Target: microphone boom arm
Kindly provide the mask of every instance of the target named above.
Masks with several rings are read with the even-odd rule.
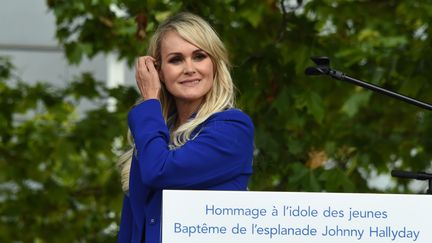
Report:
[[[345,81],[382,94],[392,97],[417,106],[428,110],[432,110],[432,105],[392,91],[383,88],[369,83],[361,80],[350,77],[339,71],[330,68],[330,61],[328,57],[311,57],[312,61],[318,66],[314,67],[308,67],[305,71],[306,75],[327,75],[339,80]]]
[[[406,102],[428,110],[432,110],[432,105],[400,94],[369,83],[365,82],[361,80],[350,77],[339,71],[330,68],[330,61],[328,57],[311,57],[312,61],[318,66],[314,67],[310,67],[306,68],[305,73],[307,75],[327,75],[332,77],[332,78],[348,82],[362,87]],[[392,170],[390,174],[394,177],[414,179],[421,180],[428,180],[429,187],[426,192],[428,194],[432,194],[432,174],[427,173],[423,172],[416,172],[418,173],[411,172]]]

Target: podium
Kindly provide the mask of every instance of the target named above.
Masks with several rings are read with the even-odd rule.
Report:
[[[284,242],[307,243],[319,242],[324,243],[346,243],[350,242],[369,243],[391,242],[398,243],[414,242],[427,243],[432,242],[432,231],[430,222],[432,218],[432,197],[427,195],[377,194],[280,192],[230,191],[208,191],[164,190],[163,194],[162,217],[162,243],[280,243]]]

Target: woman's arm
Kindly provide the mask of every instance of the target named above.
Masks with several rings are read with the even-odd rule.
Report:
[[[136,146],[139,166],[142,180],[144,184],[152,188],[186,188],[199,188],[213,186],[231,179],[242,174],[250,174],[252,170],[253,148],[253,125],[249,117],[241,111],[231,110],[215,114],[205,123],[197,137],[175,150],[169,150],[169,133],[162,116],[159,100],[148,100],[133,108],[129,114],[129,126],[133,135]]]

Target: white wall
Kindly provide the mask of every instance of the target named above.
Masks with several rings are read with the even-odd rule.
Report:
[[[107,82],[110,86],[121,83],[133,84],[135,80],[131,80],[132,72],[123,62],[118,62],[111,56],[98,55],[91,60],[85,59],[77,66],[73,66],[69,65],[63,53],[63,50],[59,47],[55,38],[55,19],[52,13],[48,9],[44,0],[0,0],[0,56],[9,56],[16,67],[19,75],[24,80],[30,83],[38,81],[46,81],[61,86],[74,77],[85,71],[93,73],[96,79]]]

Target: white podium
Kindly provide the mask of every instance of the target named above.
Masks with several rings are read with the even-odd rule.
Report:
[[[310,243],[318,242],[323,243],[345,243],[349,242],[370,243],[390,242],[399,243],[413,242],[432,243],[432,195],[372,194],[330,193],[263,192],[207,191],[166,190],[163,192],[162,221],[162,243],[283,243],[288,242],[301,243],[305,242]]]

